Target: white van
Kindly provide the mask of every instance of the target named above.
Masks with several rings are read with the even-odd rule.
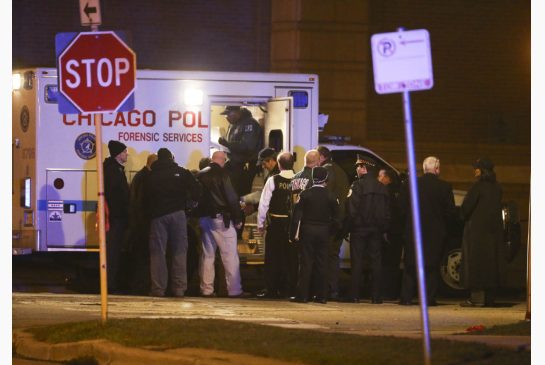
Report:
[[[228,122],[220,113],[228,105],[240,105],[250,110],[255,118],[263,126],[265,146],[293,152],[296,158],[295,170],[302,169],[304,152],[317,146],[319,133],[318,76],[310,74],[293,74],[138,70],[134,111],[120,113],[105,113],[102,120],[103,146],[96,146],[94,120],[91,114],[60,114],[58,110],[57,70],[51,67],[14,71],[12,122],[13,193],[12,208],[13,254],[37,252],[66,251],[85,252],[98,250],[98,236],[95,228],[97,199],[96,162],[95,156],[96,148],[102,148],[103,156],[108,156],[107,144],[112,138],[128,145],[129,158],[125,169],[129,179],[144,166],[148,155],[164,146],[172,151],[178,164],[189,169],[196,169],[201,158],[210,155],[211,149],[217,148],[218,137],[227,130]],[[262,264],[264,257],[264,240],[257,230],[254,217],[248,217],[239,245],[241,263]],[[361,147],[331,143],[325,145],[354,164],[356,153],[375,154]]]

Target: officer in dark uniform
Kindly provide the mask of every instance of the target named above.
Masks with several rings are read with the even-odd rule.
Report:
[[[264,222],[268,221],[266,239],[265,262],[265,276],[266,292],[263,296],[269,298],[275,298],[287,296],[294,296],[297,282],[298,259],[295,245],[289,243],[288,229],[289,225],[289,202],[291,195],[290,182],[294,175],[293,170],[294,157],[291,153],[285,152],[279,155],[277,165],[280,169],[279,173],[274,175],[267,180],[260,198],[258,211],[257,226],[260,232],[264,232]]]
[[[303,169],[297,173],[295,175],[292,179],[291,183],[292,197],[291,201],[292,207],[297,202],[299,195],[302,191],[311,187],[313,183],[312,176],[312,169],[317,166],[319,166],[319,160],[320,156],[317,150],[312,149],[306,152],[304,157],[305,161],[305,165]]]
[[[263,148],[263,132],[261,127],[248,109],[237,106],[228,106],[220,115],[225,115],[230,125],[227,134],[227,138],[220,137],[218,143],[230,149],[227,154],[229,160],[225,167],[229,173],[231,180],[236,191],[240,197],[249,193],[251,189],[251,184],[257,171],[256,163],[258,158],[258,152]]]
[[[353,183],[347,197],[347,216],[350,234],[351,276],[351,285],[349,301],[359,303],[360,281],[363,271],[364,254],[370,257],[372,279],[371,292],[371,303],[380,305],[383,301],[381,293],[381,278],[382,264],[381,259],[382,255],[381,251],[382,237],[387,230],[390,222],[390,207],[388,191],[386,187],[378,181],[377,176],[376,162],[359,155],[355,165],[358,177]]]
[[[308,302],[311,280],[313,276],[317,285],[315,289],[315,301],[324,305],[327,301],[327,275],[326,275],[329,238],[332,232],[337,230],[340,225],[338,218],[339,201],[326,189],[327,171],[324,167],[315,167],[312,171],[313,186],[302,191],[294,209],[292,226],[293,230],[290,231],[290,240],[295,241],[300,241],[299,254],[300,268],[296,296],[293,300],[297,302]]]
[[[317,149],[320,155],[320,165],[326,169],[328,173],[327,189],[339,200],[339,219],[342,223],[344,219],[346,195],[350,186],[347,175],[341,167],[332,160],[330,150],[324,146],[318,146]],[[331,235],[329,244],[328,265],[327,273],[328,279],[328,292],[330,300],[339,300],[339,278],[340,264],[339,253],[343,238],[338,235]]]

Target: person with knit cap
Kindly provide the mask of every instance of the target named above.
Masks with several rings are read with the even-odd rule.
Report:
[[[110,156],[104,160],[103,166],[104,174],[104,194],[109,213],[109,229],[106,233],[107,265],[107,275],[108,289],[109,293],[116,294],[122,292],[125,279],[122,272],[122,252],[129,219],[129,186],[125,173],[124,166],[128,158],[127,146],[121,142],[114,140],[110,140],[108,144]]]
[[[326,168],[317,166],[312,169],[312,186],[302,191],[294,208],[290,233],[290,241],[299,243],[299,259],[300,263],[296,296],[292,301],[304,303],[308,301],[311,282],[311,277],[315,284],[315,302],[323,304],[327,303],[327,270],[328,244],[330,235],[340,227],[339,214],[339,201],[326,188],[328,174]]]
[[[158,160],[151,165],[151,172],[146,182],[146,193],[151,220],[149,242],[151,283],[150,296],[164,297],[169,289],[172,296],[182,298],[187,290],[187,256],[188,246],[186,209],[188,205],[188,200],[195,202],[199,200],[201,193],[201,187],[191,172],[175,163],[173,154],[166,148],[160,148],[157,153]],[[170,253],[170,266],[168,266],[166,256],[168,248]],[[171,288],[166,288],[169,282]]]

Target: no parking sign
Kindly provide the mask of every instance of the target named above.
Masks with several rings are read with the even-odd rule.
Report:
[[[402,31],[376,34],[371,37],[371,42],[373,65],[375,88],[376,92],[380,94],[397,93],[405,91],[413,91],[431,89],[433,86],[433,73],[430,44],[429,32],[423,28],[418,30]]]

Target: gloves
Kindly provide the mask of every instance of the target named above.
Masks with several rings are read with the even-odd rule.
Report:
[[[221,137],[218,139],[218,143],[223,146],[228,147],[228,142],[225,138]]]

